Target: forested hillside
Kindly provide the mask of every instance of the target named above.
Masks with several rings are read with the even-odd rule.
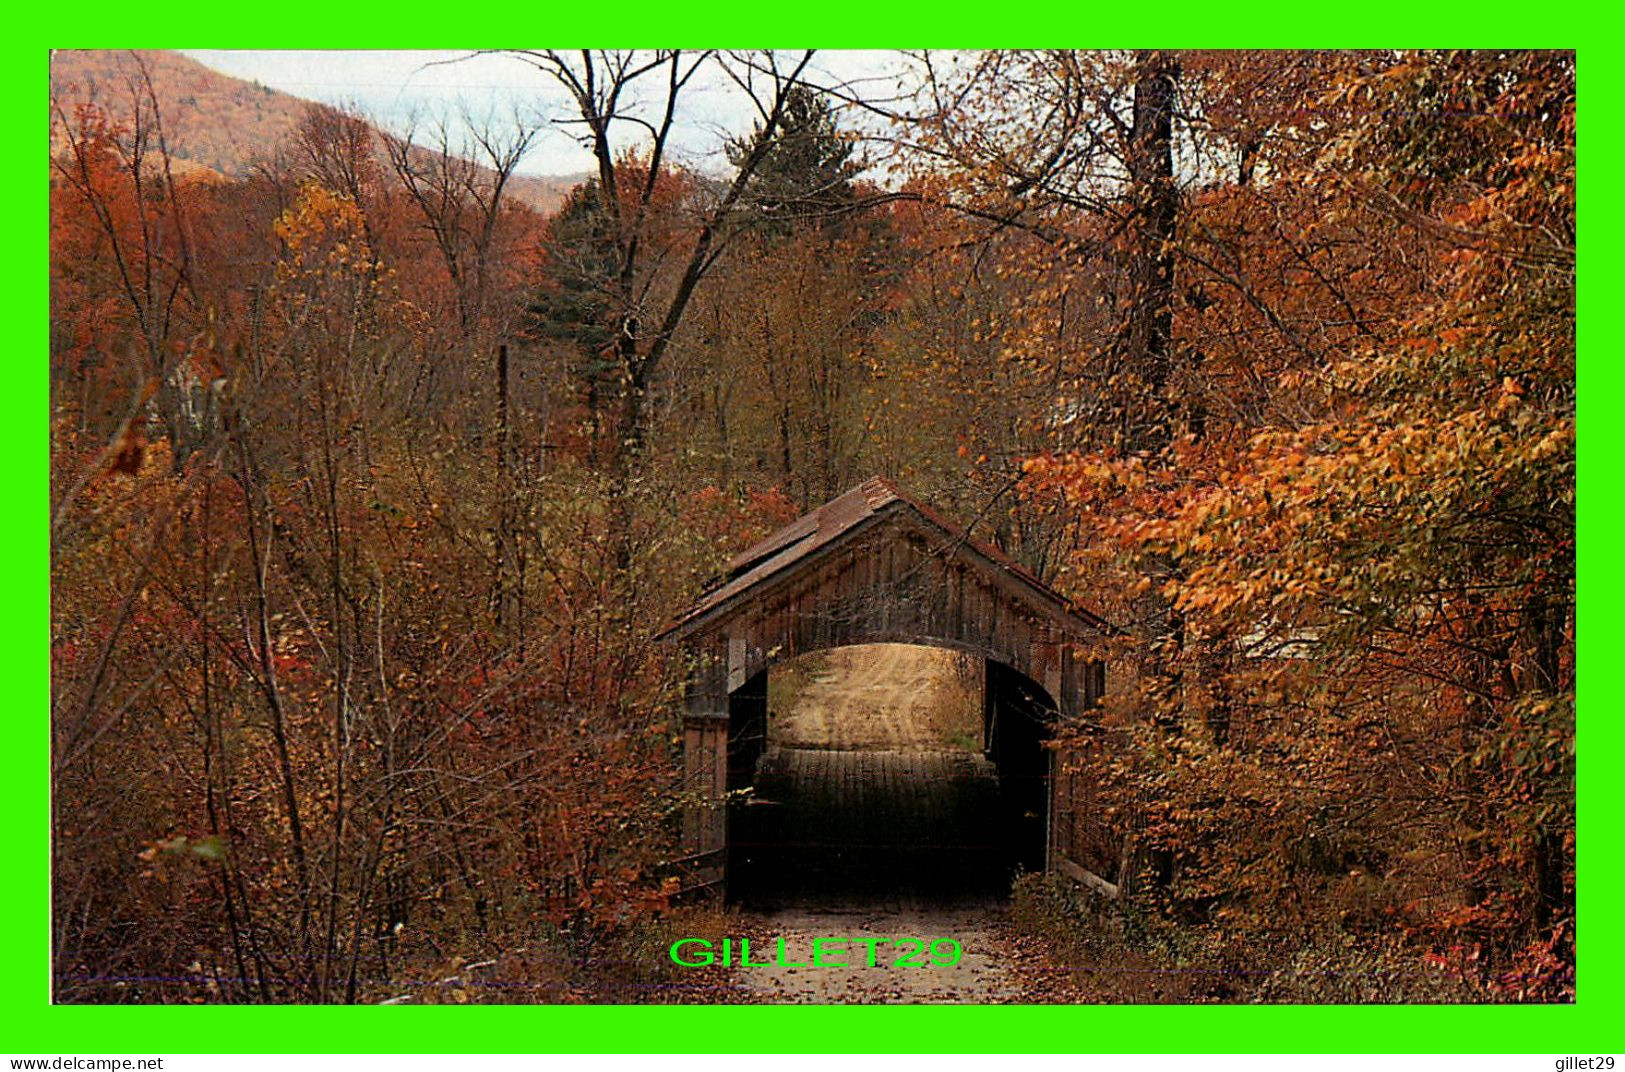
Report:
[[[1094,655],[1111,666],[1103,707],[1059,735],[1111,831],[1117,900],[1029,877],[1017,913],[1064,961],[1229,972],[1233,988],[1175,992],[1173,1000],[1566,1001],[1574,999],[1575,64],[1567,53],[1148,53],[917,56],[907,99],[816,83],[802,54],[524,53],[531,78],[568,90],[599,168],[549,215],[521,202],[512,181],[536,131],[447,121],[413,141],[332,109],[187,88],[159,54],[102,65],[96,101],[53,89],[51,161],[53,971],[56,1000],[74,1002],[479,1000],[593,1000],[604,980],[659,976],[677,882],[683,663],[654,637],[742,548],[875,473],[885,475],[1123,629]],[[756,108],[703,171],[674,145],[703,81],[726,68]],[[466,964],[500,956],[529,974],[521,990],[436,987]],[[243,132],[286,147],[244,170],[210,147]]]
[[[312,103],[261,84],[228,77],[176,52],[159,50],[54,50],[51,57],[51,94],[69,108],[88,103],[114,122],[133,125],[140,107],[139,95],[150,89],[152,102],[163,119],[163,136],[173,172],[195,178],[212,174],[238,180],[249,177],[258,166],[272,164],[279,154],[298,152],[292,141]],[[514,200],[542,213],[554,212],[579,179],[517,174],[508,179]],[[411,132],[427,151],[437,148],[438,129]],[[53,126],[53,153],[62,149]]]

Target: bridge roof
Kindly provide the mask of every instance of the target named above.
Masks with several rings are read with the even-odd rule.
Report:
[[[927,506],[904,494],[891,480],[877,475],[799,518],[734,557],[724,575],[659,635],[663,637],[689,634],[748,600],[751,595],[811,567],[857,532],[868,529],[886,517],[905,516],[946,546],[954,557],[973,567],[1011,582],[1027,597],[1025,601],[1046,608],[1052,617],[1083,635],[1117,631],[1107,621],[1051,589],[1036,575],[993,545],[974,537]]]

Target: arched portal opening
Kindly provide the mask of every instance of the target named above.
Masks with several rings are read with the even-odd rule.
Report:
[[[1015,871],[1045,867],[1049,758],[1044,745],[1056,717],[1055,705],[1042,686],[1008,666],[953,648],[899,643],[873,643],[822,649],[767,665],[729,694],[728,756],[727,889],[731,897],[751,907],[905,900],[951,902],[1003,896]]]

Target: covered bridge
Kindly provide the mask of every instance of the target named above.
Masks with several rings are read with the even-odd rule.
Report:
[[[870,643],[906,643],[958,650],[984,660],[985,670],[983,742],[985,753],[1042,819],[1033,847],[1022,857],[1027,866],[1061,870],[1092,884],[1105,882],[1084,865],[1089,860],[1072,777],[1056,778],[1059,761],[1043,744],[1060,722],[1084,718],[1105,690],[1105,665],[1080,653],[1113,627],[1054,591],[999,550],[967,533],[877,476],[793,522],[731,560],[727,573],[661,635],[684,646],[688,670],[684,732],[685,809],[683,834],[685,885],[722,887],[729,874],[729,793],[750,786],[767,739],[767,676],[774,665],[814,650]]]

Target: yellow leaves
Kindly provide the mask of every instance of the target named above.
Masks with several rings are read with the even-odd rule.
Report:
[[[300,192],[293,205],[282,213],[273,225],[273,233],[296,253],[306,244],[330,234],[355,236],[362,231],[361,213],[353,201],[335,193],[314,180],[307,180],[300,186]]]
[[[286,281],[298,276],[320,277],[328,273],[372,268],[373,255],[365,240],[364,223],[360,210],[349,198],[338,195],[313,180],[308,180],[301,185],[296,201],[279,216],[272,226],[273,233],[286,246],[286,256],[277,263],[278,279]]]
[[[1511,377],[1504,377],[1498,393],[1492,405],[1492,412],[1498,418],[1504,417],[1518,407],[1526,392],[1524,388],[1515,380]]]

